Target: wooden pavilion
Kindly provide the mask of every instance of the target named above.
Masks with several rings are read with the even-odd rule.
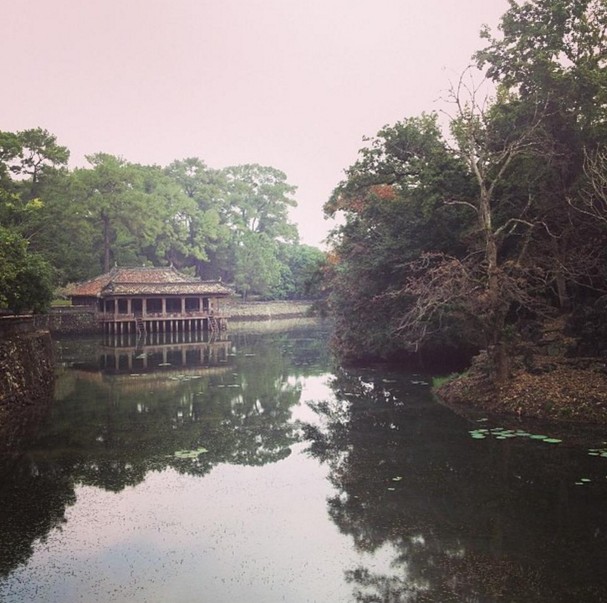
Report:
[[[219,331],[227,328],[226,318],[221,312],[220,301],[233,293],[218,281],[202,281],[179,272],[171,266],[164,268],[141,267],[135,268],[114,268],[109,272],[87,281],[74,285],[68,292],[72,305],[94,308],[106,334],[120,334],[160,332]]]

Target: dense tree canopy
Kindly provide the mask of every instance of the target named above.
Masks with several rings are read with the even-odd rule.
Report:
[[[43,312],[49,307],[52,297],[52,271],[50,266],[40,255],[29,252],[27,241],[18,234],[0,226],[0,306],[16,313],[31,312]]]
[[[345,220],[333,233],[335,259],[330,276],[331,306],[337,318],[336,347],[347,356],[359,357],[369,353],[384,356],[408,350],[488,349],[496,380],[508,378],[511,353],[530,323],[561,312],[580,313],[607,293],[605,212],[605,150],[607,143],[607,52],[604,42],[607,14],[604,2],[591,0],[532,0],[519,3],[512,1],[500,24],[501,35],[494,37],[488,29],[481,34],[488,44],[475,58],[496,86],[495,97],[488,102],[468,70],[451,89],[452,108],[448,135],[443,134],[434,115],[423,115],[383,128],[362,152],[324,208],[329,216],[341,211]]]
[[[0,291],[0,307],[41,309],[47,305],[52,287],[94,276],[116,265],[173,265],[207,279],[221,278],[244,296],[253,294],[269,298],[300,297],[313,294],[311,276],[325,258],[319,250],[316,255],[298,243],[297,229],[289,220],[289,209],[295,206],[295,189],[279,169],[253,164],[213,170],[197,157],[177,160],[165,167],[134,164],[121,157],[99,152],[86,157],[89,165],[71,170],[67,168],[69,153],[48,131],[38,128],[15,133],[0,131],[0,218],[4,256],[11,265],[3,268]],[[18,274],[21,280],[32,278],[30,285],[41,292],[39,303],[13,287]]]

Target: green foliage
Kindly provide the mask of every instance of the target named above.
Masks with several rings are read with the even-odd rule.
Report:
[[[244,294],[251,292],[268,297],[301,297],[306,286],[307,261],[284,249],[297,242],[297,230],[288,220],[288,210],[296,204],[292,196],[296,189],[287,183],[286,175],[275,168],[251,164],[219,170],[211,169],[199,158],[176,160],[166,167],[139,165],[106,153],[96,153],[87,157],[89,166],[70,171],[65,168],[69,153],[51,134],[39,128],[16,133],[0,132],[0,224],[28,242],[28,253],[38,253],[49,262],[59,285],[92,277],[114,265],[173,265],[207,279],[219,278],[237,285]]]
[[[283,244],[278,245],[278,256],[281,266],[281,279],[279,287],[274,293],[274,297],[281,299],[317,299],[321,294],[321,281],[319,277],[320,271],[326,260],[326,255],[322,251],[315,247],[299,244]]]
[[[226,178],[222,171],[210,169],[200,158],[189,158],[172,162],[165,170],[166,175],[171,179],[188,199],[188,204],[174,213],[173,220],[180,226],[180,236],[170,238],[173,248],[166,258],[176,265],[195,266],[197,273],[208,278],[225,276],[222,258],[229,255],[231,232],[227,217]]]
[[[437,115],[424,115],[383,128],[367,149],[361,150],[361,159],[347,171],[347,180],[340,184],[324,209],[330,216],[341,210],[346,222],[332,234],[337,263],[330,270],[330,307],[337,321],[336,345],[345,356],[389,355],[403,347],[395,328],[410,300],[399,293],[408,274],[408,263],[425,251],[438,249],[446,253],[457,253],[462,246],[461,239],[464,235],[461,216],[466,210],[454,205],[444,206],[443,199],[459,199],[475,189],[459,159],[451,155],[437,125]]]
[[[247,232],[242,235],[240,246],[236,250],[236,254],[234,274],[234,281],[237,289],[246,301],[250,293],[256,293],[263,297],[270,297],[273,289],[279,285],[281,275],[280,264],[277,257],[275,244],[265,233],[253,232]]]
[[[3,227],[0,227],[0,308],[4,307],[14,313],[32,312],[37,313],[44,312],[49,306],[52,299],[52,270],[48,263],[39,255],[28,251],[28,242],[19,235]]]
[[[233,229],[241,232],[250,231],[256,233],[263,233],[273,239],[288,242],[295,242],[297,238],[297,230],[288,220],[288,211],[290,207],[295,207],[296,203],[292,196],[296,189],[287,183],[286,175],[276,168],[261,166],[254,163],[240,166],[229,167],[224,170],[227,186],[228,221]]]
[[[445,142],[436,116],[426,114],[384,127],[368,144],[324,207],[329,217],[341,212],[345,222],[333,232],[334,255],[326,281],[337,325],[336,344],[342,355],[359,358],[370,355],[386,356],[405,350],[441,350],[490,346],[497,376],[507,371],[508,346],[515,345],[519,332],[518,321],[589,303],[607,291],[604,250],[607,244],[603,207],[601,163],[590,164],[588,157],[598,157],[607,140],[605,46],[603,38],[607,25],[607,5],[599,0],[532,0],[521,3],[512,2],[500,25],[501,36],[493,38],[487,29],[482,34],[489,44],[475,55],[478,63],[498,85],[496,98],[481,103],[477,85],[463,76],[452,91],[455,113],[449,127],[454,149]]]
[[[600,126],[604,133],[607,104],[607,73],[604,68],[607,52],[604,40],[607,17],[607,6],[603,0],[528,0],[520,4],[512,2],[509,10],[503,15],[500,26],[502,35],[495,39],[487,28],[481,34],[490,44],[475,55],[480,67],[487,67],[487,76],[502,83],[508,88],[517,89],[523,98],[536,97],[549,100],[551,109],[562,117],[568,115],[578,120],[582,130]]]

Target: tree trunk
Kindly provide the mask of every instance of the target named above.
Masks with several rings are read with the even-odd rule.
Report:
[[[567,291],[567,285],[564,273],[562,267],[562,263],[560,260],[560,252],[558,242],[555,237],[552,239],[553,255],[555,262],[554,274],[555,282],[559,303],[559,307],[561,310],[565,310],[569,308],[570,304]]]
[[[502,341],[501,341],[491,347],[489,356],[491,359],[493,366],[493,379],[496,384],[501,384],[506,382],[510,378],[511,366],[511,361],[508,346]]]
[[[498,247],[496,237],[493,230],[490,193],[481,181],[481,188],[479,202],[479,215],[480,223],[485,239],[485,259],[487,267],[487,277],[486,288],[488,299],[488,339],[490,347],[490,357],[493,363],[494,377],[496,383],[504,383],[510,376],[510,360],[508,350],[503,338],[504,327],[507,310],[501,295],[500,286],[500,272],[498,264]]]
[[[102,214],[103,230],[103,240],[104,262],[104,272],[109,272],[110,270],[111,250],[110,235],[110,221],[108,215]]]

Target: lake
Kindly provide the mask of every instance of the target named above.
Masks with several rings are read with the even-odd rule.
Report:
[[[52,407],[15,409],[10,420],[21,428],[3,448],[0,466],[0,599],[3,603],[139,602],[322,602],[607,602],[607,435],[535,424],[500,421],[480,415],[464,417],[435,402],[430,390],[432,375],[381,369],[344,369],[330,358],[326,328],[312,322],[281,331],[234,329],[220,342],[193,334],[148,337],[148,341],[79,339],[57,341],[57,389]]]

